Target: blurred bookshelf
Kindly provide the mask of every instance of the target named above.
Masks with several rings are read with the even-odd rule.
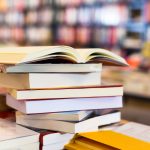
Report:
[[[61,44],[68,45],[76,47],[100,47],[115,50],[120,53],[120,52],[125,56],[140,51],[143,45],[143,42],[150,40],[150,0],[139,0],[138,2],[135,0],[78,0],[74,1],[68,0],[29,0],[25,1],[15,0],[1,0],[0,7],[0,43],[5,44],[10,43],[14,43],[18,45],[56,45]]]

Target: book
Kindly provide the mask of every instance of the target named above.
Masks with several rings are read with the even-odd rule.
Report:
[[[35,120],[27,119],[17,116],[16,117],[16,123],[20,124],[21,125],[37,128],[51,130],[63,132],[72,133],[85,132],[89,131],[93,131],[98,130],[98,127],[104,125],[113,123],[121,121],[120,120],[120,112],[115,112],[113,113],[100,116],[94,116],[82,121],[78,122],[61,121],[59,120]]]
[[[78,87],[60,88],[42,89],[32,89],[34,90],[28,89],[23,90],[17,89],[9,89],[8,91],[12,97],[13,96],[15,99],[20,100],[27,100],[36,99],[34,100],[43,99],[54,99],[71,98],[83,98],[88,97],[86,98],[93,97],[99,97],[116,96],[122,96],[123,94],[123,89],[122,85],[105,85],[103,86],[91,86],[87,87],[87,86],[82,87]]]
[[[69,144],[65,145],[65,149],[67,150],[71,150],[75,148],[81,149],[93,150],[97,149],[114,150],[122,149],[123,150],[149,150],[150,148],[150,143],[137,139],[133,137],[127,136],[127,135],[115,132],[116,131],[106,130],[108,131],[104,131],[92,132],[82,133],[76,134],[70,142]]]
[[[75,149],[86,150],[84,149],[89,150],[119,150],[121,149],[117,149],[111,146],[107,145],[104,144],[99,142],[95,142],[94,140],[91,140],[87,138],[85,138],[81,136],[82,137],[79,137],[71,143],[71,141],[69,144],[65,145],[65,150],[77,150]]]
[[[101,73],[99,72],[91,72],[87,73],[39,73],[13,74],[0,73],[0,83],[1,87],[13,88],[22,89],[39,89],[54,88],[58,88],[62,87],[62,88],[66,87],[83,86],[89,86],[100,85],[101,83]]]
[[[40,119],[41,120],[49,119],[50,120],[55,120],[72,121],[81,121],[94,114],[97,115],[103,115],[114,112],[119,111],[120,111],[121,108],[110,108],[106,109],[102,109],[88,110],[82,110],[70,111],[62,112],[50,113],[34,114],[29,114],[27,115],[18,111],[16,111],[16,115],[17,115],[26,119],[36,120]]]
[[[18,111],[16,111],[16,115],[17,115],[26,119],[37,120],[41,119],[42,120],[48,119],[51,120],[57,120],[72,121],[80,121],[90,116],[91,114],[92,116],[93,111],[91,110],[82,110],[80,111],[70,111],[55,113],[51,113],[39,114],[27,115],[22,113]]]
[[[3,70],[3,72],[10,73],[47,73],[51,72],[56,73],[60,72],[62,73],[67,72],[65,73],[72,72],[78,73],[85,72],[101,72],[102,70],[102,64],[98,63],[100,64],[53,64],[47,63],[49,64],[19,64],[14,66],[10,66],[5,68],[5,64],[3,68],[0,70]]]
[[[71,47],[61,45],[63,46],[40,46],[20,47],[14,47],[0,48],[0,63],[3,64],[11,64],[30,63],[102,63],[105,65],[113,65],[126,66],[128,65],[125,60],[121,57],[107,50],[98,48],[77,49],[75,49]]]
[[[26,145],[36,143],[40,142],[39,141],[39,133],[36,132],[28,129],[19,125],[18,125],[14,122],[9,121],[4,119],[0,119],[0,149],[10,149],[14,147],[20,147],[22,145]]]
[[[27,100],[19,101],[8,95],[6,97],[6,101],[7,105],[23,113],[28,114],[46,113],[55,112],[69,111],[80,110],[86,110],[99,109],[114,108],[118,108],[122,107],[122,96],[108,97],[87,98],[61,99],[40,100]]]
[[[52,144],[61,142],[65,141],[69,141],[73,136],[75,134],[67,133],[63,133],[52,131],[42,131],[44,132],[40,132],[40,136],[39,141],[41,146],[51,145]]]

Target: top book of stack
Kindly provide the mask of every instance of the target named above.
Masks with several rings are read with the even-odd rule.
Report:
[[[103,49],[97,48],[77,49],[67,46],[32,46],[30,47],[14,47],[0,48],[0,63],[6,65],[13,65],[34,64],[45,64],[49,63],[58,64],[63,63],[61,64],[67,63],[71,64],[82,63],[101,63],[104,65],[122,66],[126,66],[128,65],[124,59],[117,55],[109,51]]]

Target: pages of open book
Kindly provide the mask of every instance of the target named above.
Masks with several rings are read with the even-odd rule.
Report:
[[[42,50],[39,50],[32,53],[30,53],[19,63],[23,63],[36,61],[53,58],[59,56],[59,57],[63,57],[67,59],[67,58],[76,61],[74,62],[78,62],[78,60],[76,60],[80,57],[79,55],[75,50],[74,48],[67,46],[48,46],[50,47],[46,47],[44,50],[44,46]]]

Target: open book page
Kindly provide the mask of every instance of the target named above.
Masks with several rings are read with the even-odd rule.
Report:
[[[146,125],[141,124],[133,122],[128,122],[130,123],[126,123],[126,124],[115,129],[115,131],[129,136],[142,140],[146,142],[150,142],[150,127]]]
[[[35,64],[33,63],[38,64],[46,64],[44,63],[48,64],[52,64],[51,63],[55,64],[60,63],[77,63],[77,60],[75,56],[74,58],[74,56],[67,53],[61,52],[58,54],[59,53],[55,54],[46,55],[41,57],[29,59],[27,60],[28,59],[23,59],[23,61],[20,61],[22,62],[17,64],[26,64],[30,63],[31,65],[31,63]]]
[[[103,64],[113,64],[115,63],[127,65],[126,61],[121,57],[107,50],[98,48],[88,48],[84,49],[84,48],[82,49],[76,49],[80,55],[81,57],[81,61],[84,62],[103,62]]]
[[[25,57],[21,62],[22,63],[37,61],[43,60],[46,59],[53,59],[57,57],[59,57],[59,59],[64,58],[68,59],[72,59],[72,61],[75,61],[79,63],[84,63],[89,61],[95,58],[107,58],[111,60],[114,59],[114,60],[118,60],[122,61],[125,60],[109,51],[102,49],[98,48],[80,49],[75,49],[71,47],[61,45],[63,46],[43,46],[39,47],[36,51],[34,50]]]
[[[36,51],[27,55],[21,62],[22,63],[34,62],[34,61],[38,62],[44,60],[48,60],[50,61],[52,59],[60,59],[60,60],[62,59],[67,60],[71,62],[76,62],[76,63],[78,62],[78,58],[80,57],[78,53],[74,50],[74,48],[67,46],[49,46],[44,49],[44,46],[42,50]]]

